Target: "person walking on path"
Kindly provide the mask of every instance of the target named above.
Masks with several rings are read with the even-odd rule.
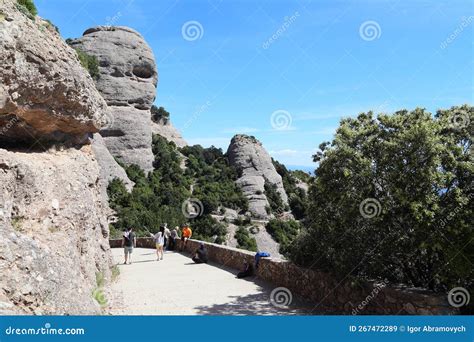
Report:
[[[133,249],[136,245],[136,237],[134,233],[132,228],[127,228],[127,230],[123,232],[122,242],[122,246],[124,249],[124,264],[132,264],[132,255]]]
[[[196,250],[194,255],[192,259],[195,263],[207,263],[208,261],[208,257],[207,250],[202,242],[197,250]]]
[[[154,235],[150,233],[150,234],[153,238],[155,242],[157,257],[157,261],[163,260],[163,256],[164,254],[163,250],[164,246],[164,241],[165,237],[164,234],[165,230],[164,226],[161,226],[159,232]]]
[[[192,231],[188,224],[184,224],[182,227],[182,231],[181,240],[182,242],[181,251],[184,251],[186,248],[188,238],[189,240],[192,236]]]
[[[176,245],[176,240],[179,239],[179,235],[178,232],[179,228],[177,225],[170,233],[170,237],[168,243],[168,250],[174,250]]]

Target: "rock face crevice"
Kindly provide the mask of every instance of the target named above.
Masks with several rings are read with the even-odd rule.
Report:
[[[244,194],[249,199],[249,209],[254,217],[262,219],[267,219],[271,216],[266,209],[269,205],[268,199],[265,194],[265,181],[275,185],[278,192],[284,204],[288,204],[288,197],[284,189],[282,178],[277,172],[272,162],[271,157],[261,144],[256,138],[245,135],[235,135],[232,140],[227,152],[230,164],[235,167],[240,176],[236,183],[241,187]]]
[[[97,88],[109,106],[107,116],[109,120],[101,132],[105,144],[112,155],[120,159],[127,165],[136,164],[146,171],[153,171],[152,134],[150,109],[155,99],[158,77],[154,55],[151,49],[140,34],[134,30],[127,27],[120,27],[99,26],[86,30],[81,38],[72,41],[71,45],[98,59],[100,76],[96,82]]]

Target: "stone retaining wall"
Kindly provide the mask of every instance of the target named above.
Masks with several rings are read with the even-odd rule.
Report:
[[[446,295],[436,294],[426,290],[386,284],[382,282],[354,281],[339,281],[328,273],[299,267],[288,261],[271,258],[261,258],[256,274],[260,278],[273,284],[277,287],[284,287],[290,290],[292,294],[314,303],[315,307],[314,312],[318,313],[322,312],[338,314],[393,314],[444,315],[459,314],[458,310],[448,304]],[[256,253],[211,243],[204,243],[208,251],[209,258],[212,262],[235,269],[241,269],[245,261],[255,264],[254,254]],[[154,248],[153,238],[137,238],[137,247]],[[197,249],[201,241],[189,240],[186,249],[190,253]],[[121,246],[121,240],[111,240],[110,244],[112,248]],[[180,247],[180,240],[176,246]]]

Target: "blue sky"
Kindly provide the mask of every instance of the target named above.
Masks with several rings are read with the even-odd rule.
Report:
[[[64,38],[81,36],[86,28],[104,24],[129,26],[141,32],[154,51],[159,73],[156,104],[164,107],[171,113],[172,121],[191,144],[214,145],[226,149],[232,136],[237,133],[256,135],[275,158],[289,165],[313,166],[311,156],[321,142],[331,139],[341,117],[354,116],[363,111],[390,112],[403,108],[424,107],[431,111],[465,103],[473,104],[473,51],[474,15],[472,2],[467,0],[434,1],[420,0],[328,0],[310,1],[190,0],[186,1],[166,0],[153,1],[137,0],[35,0],[40,15],[53,21],[59,28]],[[182,30],[189,25],[190,31]]]

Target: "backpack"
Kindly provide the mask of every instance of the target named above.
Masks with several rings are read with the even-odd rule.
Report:
[[[129,247],[133,246],[133,238],[134,236],[132,232],[127,233],[129,234],[125,234],[123,235],[125,239],[125,246]]]

